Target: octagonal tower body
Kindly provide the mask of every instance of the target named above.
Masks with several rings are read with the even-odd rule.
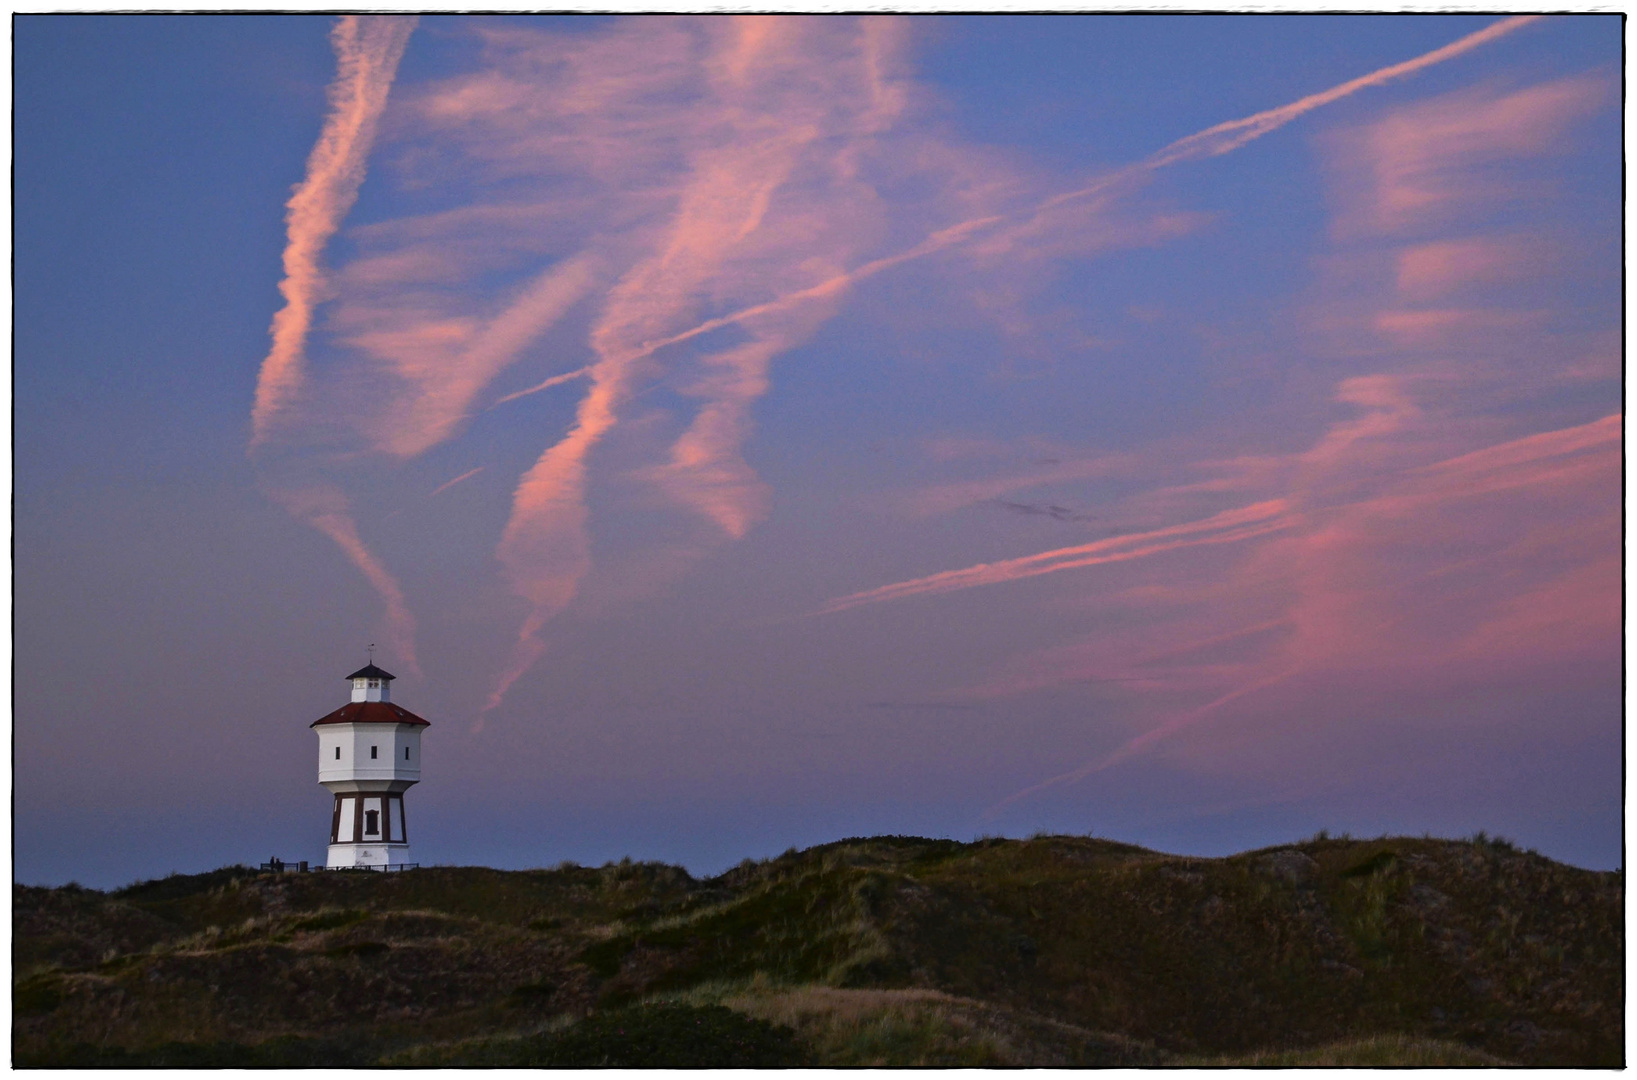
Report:
[[[430,723],[390,701],[390,684],[394,677],[372,663],[346,677],[352,684],[352,701],[310,725],[319,737],[319,782],[333,794],[332,817],[327,868],[370,867],[388,868],[410,863],[403,793],[420,779],[420,734]]]

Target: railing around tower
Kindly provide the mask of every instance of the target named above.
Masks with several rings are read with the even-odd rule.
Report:
[[[333,867],[323,866],[310,866],[307,861],[291,864],[275,858],[260,864],[260,870],[270,872],[295,872],[304,873],[325,870],[333,871],[346,870],[378,871],[385,872],[419,869],[419,863],[400,863],[376,865],[364,865]]]

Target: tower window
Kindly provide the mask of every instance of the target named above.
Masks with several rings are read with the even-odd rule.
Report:
[[[334,755],[336,760],[339,760],[341,756],[341,748],[338,746],[334,747],[335,753]]]
[[[405,749],[405,761],[409,760],[410,756],[410,748],[406,746]]]
[[[368,688],[379,688],[380,684],[380,679],[372,678],[368,680]]]
[[[376,760],[377,756],[377,752],[378,748],[375,746],[371,746],[371,758]]]
[[[379,811],[373,810],[367,810],[365,813],[365,835],[379,835]]]

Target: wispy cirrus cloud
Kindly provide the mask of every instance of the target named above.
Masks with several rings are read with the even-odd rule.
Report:
[[[432,491],[428,497],[433,497],[454,486],[474,476],[483,471],[483,467],[481,466],[463,473],[440,485]]]
[[[1404,78],[1477,49],[1538,20],[1541,16],[1514,16],[1497,22],[1447,45],[1406,61],[1385,67],[1285,105],[1244,118],[1223,123],[1174,142],[1148,159],[1145,164],[1157,168],[1180,161],[1222,155],[1275,130],[1310,112],[1364,90]]]
[[[1338,235],[1408,235],[1420,228],[1471,225],[1497,207],[1544,194],[1519,175],[1516,163],[1548,154],[1574,123],[1608,102],[1612,90],[1605,79],[1584,74],[1507,92],[1482,86],[1401,108],[1379,122],[1334,137],[1335,178],[1345,210],[1334,221]]]
[[[1185,505],[1202,497],[1289,500],[1292,527],[1242,544],[1227,566],[1190,564],[1186,557],[1129,566],[1121,579],[1078,587],[1123,622],[1121,635],[1100,635],[1011,658],[968,691],[979,698],[1012,695],[1086,679],[1116,680],[1152,705],[1140,730],[1087,762],[1007,797],[992,812],[1165,746],[1185,755],[1184,733],[1209,731],[1233,716],[1252,728],[1259,712],[1278,717],[1354,671],[1387,703],[1439,696],[1446,686],[1617,661],[1622,417],[1617,415],[1529,432],[1554,412],[1521,409],[1530,394],[1550,403],[1553,383],[1579,379],[1591,337],[1537,299],[1575,269],[1573,228],[1554,212],[1551,178],[1532,166],[1608,93],[1589,76],[1506,92],[1481,87],[1410,105],[1325,140],[1337,169],[1332,294],[1310,311],[1315,337],[1340,362],[1376,368],[1343,381],[1335,399],[1360,409],[1298,452],[1200,463],[1215,479],[1134,494],[1108,511]],[[1482,291],[1491,290],[1485,307],[1408,306]],[[983,574],[959,571],[926,579],[982,584]],[[862,595],[896,596],[892,585]]]
[[[270,489],[269,494],[295,517],[311,525],[334,541],[380,596],[385,608],[386,642],[392,654],[412,675],[419,676],[421,672],[415,645],[415,620],[398,580],[368,548],[361,537],[347,498],[339,488],[325,483],[294,489]]]
[[[317,304],[326,297],[328,284],[320,265],[322,253],[356,199],[378,123],[408,38],[418,20],[414,17],[348,15],[338,19],[331,35],[339,70],[329,89],[330,112],[307,164],[307,174],[287,204],[288,243],[283,257],[284,277],[279,286],[286,305],[275,315],[271,329],[272,347],[261,368],[252,415],[252,445],[266,441],[280,413],[292,405],[302,386],[304,348]]]
[[[1397,289],[1402,298],[1412,301],[1435,300],[1469,288],[1510,284],[1526,278],[1530,272],[1529,264],[1542,262],[1552,254],[1547,246],[1524,237],[1506,236],[1473,236],[1411,245],[1397,252]]]
[[[520,481],[497,553],[514,590],[532,605],[513,656],[489,702],[491,708],[537,656],[539,629],[574,597],[590,565],[584,501],[587,457],[615,426],[639,380],[669,367],[681,392],[702,402],[693,420],[672,446],[668,461],[648,473],[659,487],[736,539],[765,512],[765,489],[739,455],[749,428],[748,406],[766,390],[768,363],[807,337],[833,311],[843,292],[829,284],[882,230],[878,199],[859,173],[868,142],[888,126],[901,105],[883,71],[893,32],[881,24],[742,18],[667,41],[705,54],[687,73],[686,115],[652,117],[685,142],[686,154],[670,181],[671,214],[643,231],[641,252],[610,290],[589,334],[595,361],[571,431],[544,453]],[[776,302],[753,303],[730,324],[710,321],[710,309],[771,296]],[[722,345],[706,339],[716,329],[732,330]],[[672,359],[663,365],[654,358],[664,349]]]
[[[1279,716],[1334,681],[1362,672],[1384,701],[1414,700],[1455,682],[1610,660],[1619,635],[1621,416],[1520,433],[1519,390],[1581,377],[1581,333],[1534,299],[1572,264],[1572,233],[1551,214],[1550,181],[1536,172],[1520,183],[1519,170],[1548,152],[1607,92],[1596,79],[1579,78],[1507,92],[1481,87],[1410,105],[1326,141],[1337,164],[1335,292],[1310,310],[1312,338],[1356,372],[1340,380],[1332,400],[1353,410],[1299,451],[1194,462],[1211,479],[1165,483],[1096,506],[1113,520],[1185,515],[1191,507],[1236,504],[1164,529],[922,576],[839,597],[820,607],[822,614],[1063,572],[1057,591],[1112,617],[1120,629],[1008,657],[964,692],[980,701],[1081,683],[1109,683],[1146,714],[1135,731],[1095,757],[1006,797],[989,814],[1166,746],[1183,755],[1187,734],[1213,730],[1230,718],[1254,727],[1259,708]],[[1174,478],[1169,446],[1126,452],[1124,477]],[[1480,295],[1491,289],[1484,307],[1446,307],[1438,302]],[[1494,295],[1497,284],[1522,292]]]
[[[1520,29],[1537,20],[1540,16],[1516,16],[1504,19],[1442,47],[1406,61],[1379,69],[1279,107],[1216,125],[1174,141],[1138,163],[1113,172],[1080,189],[1056,195],[1044,201],[1025,224],[1006,231],[1005,238],[988,241],[991,250],[1010,249],[1024,236],[1038,243],[1069,221],[1088,212],[1104,210],[1121,192],[1145,181],[1149,175],[1179,163],[1225,155],[1318,109],[1359,92],[1411,76],[1430,67],[1450,61]]]
[[[1003,674],[970,689],[978,699],[1009,696],[1073,681],[1118,681],[1161,702],[1192,696],[1202,704],[1162,707],[1135,735],[1090,761],[1010,795],[989,810],[991,816],[1016,802],[1105,771],[1295,679],[1366,670],[1387,697],[1465,677],[1471,670],[1514,672],[1569,662],[1618,640],[1620,560],[1618,500],[1622,417],[1610,416],[1584,425],[1533,435],[1402,472],[1385,488],[1362,500],[1316,507],[1237,561],[1229,577],[1209,577],[1169,597],[1156,617],[1113,638],[1103,635],[1014,659]],[[1132,596],[1140,610],[1152,601]]]
[[[490,407],[491,409],[503,404],[561,385],[590,374],[591,368],[587,366],[572,371],[550,377],[534,385],[498,398]]]
[[[1221,512],[1208,518],[993,563],[987,563],[884,586],[828,601],[818,609],[818,614],[832,614],[860,606],[924,594],[943,593],[1065,571],[1142,558],[1193,546],[1232,543],[1288,528],[1291,523],[1285,516],[1288,506],[1281,499]]]
[[[584,252],[550,266],[515,290],[503,305],[488,318],[467,320],[425,319],[405,324],[397,319],[398,312],[377,321],[354,307],[345,313],[346,341],[360,352],[389,365],[391,374],[408,387],[393,395],[385,408],[367,413],[366,432],[372,447],[399,457],[412,457],[452,437],[470,416],[477,397],[533,343],[591,291],[596,282],[596,258]],[[507,399],[573,379],[579,372],[570,372]]]
[[[287,204],[287,244],[283,257],[284,277],[278,286],[286,304],[275,314],[271,328],[272,345],[259,371],[252,414],[252,451],[262,448],[278,433],[289,436],[291,425],[298,429],[306,373],[304,351],[318,305],[330,295],[331,283],[321,266],[322,254],[356,199],[377,127],[401,58],[417,18],[348,15],[339,19],[330,33],[339,71],[328,89],[330,110],[307,162],[307,173]],[[328,535],[374,587],[384,603],[388,639],[400,661],[413,673],[420,672],[414,646],[414,621],[397,580],[363,542],[340,490],[326,483],[271,492],[291,513]]]
[[[1154,171],[1230,152],[1328,103],[1450,60],[1527,24],[1507,19],[1445,47],[1278,108],[1214,126],[1061,195],[992,155],[955,143],[920,121],[903,20],[747,18],[626,20],[573,35],[499,22],[473,28],[482,53],[471,72],[411,88],[397,98],[386,152],[404,188],[442,193],[424,213],[354,229],[355,256],[338,271],[326,334],[346,359],[323,372],[325,394],[311,394],[305,418],[315,438],[350,430],[355,449],[410,459],[456,436],[480,411],[580,377],[588,384],[567,430],[521,475],[495,552],[504,578],[528,611],[487,704],[493,708],[542,652],[541,630],[577,597],[592,566],[588,471],[640,393],[660,387],[690,406],[662,458],[635,472],[722,540],[739,539],[768,513],[769,489],[742,456],[774,361],[808,340],[862,285],[896,268],[938,257],[990,268],[1166,241],[1193,229],[1198,215],[1144,210],[1130,197]],[[1237,523],[1224,510],[1184,525],[1161,527],[989,572],[1025,576],[1246,539],[1287,526],[1278,515]],[[926,513],[991,498],[1032,485],[1028,476],[926,493]],[[259,416],[287,410],[299,363],[271,364]],[[1109,467],[1077,461],[1057,469],[1065,477]],[[331,204],[319,248],[351,197]],[[298,321],[305,336],[317,292],[309,290]],[[520,390],[503,385],[518,372],[534,381]]]

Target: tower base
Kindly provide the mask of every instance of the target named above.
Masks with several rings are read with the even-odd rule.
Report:
[[[374,868],[395,868],[410,862],[408,844],[337,843],[329,845],[326,869],[336,869],[369,867]]]

